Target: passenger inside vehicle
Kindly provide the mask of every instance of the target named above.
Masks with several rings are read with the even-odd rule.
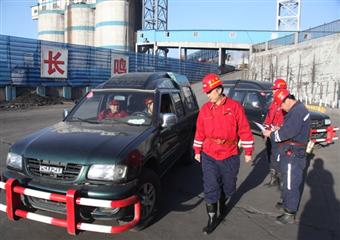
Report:
[[[109,102],[109,108],[99,113],[98,120],[108,119],[113,118],[122,118],[128,116],[128,114],[120,109],[120,102],[114,99]]]

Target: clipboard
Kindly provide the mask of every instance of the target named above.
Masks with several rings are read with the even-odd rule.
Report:
[[[264,125],[259,123],[255,121],[253,121],[255,124],[262,132],[266,129]]]

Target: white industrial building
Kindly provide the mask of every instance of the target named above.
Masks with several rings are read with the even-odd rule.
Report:
[[[142,28],[142,10],[143,3],[139,0],[38,0],[38,4],[32,7],[32,19],[38,20],[38,39],[43,40],[76,44],[99,47],[105,47],[120,50],[129,51],[133,51],[136,41],[136,31]]]

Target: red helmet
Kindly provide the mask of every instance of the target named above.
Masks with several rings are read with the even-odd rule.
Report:
[[[110,105],[119,105],[119,101],[118,101],[114,99],[110,101],[109,104]]]
[[[208,93],[209,92],[217,87],[222,85],[222,82],[220,78],[217,74],[211,73],[209,73],[204,77],[202,81],[202,86],[203,84],[202,90],[204,93]]]
[[[287,89],[287,84],[285,80],[283,79],[276,79],[273,84],[272,88],[273,90],[282,89]]]
[[[284,89],[278,89],[274,94],[274,100],[277,105],[280,106],[283,102],[290,94],[290,92],[288,90]]]
[[[146,106],[147,105],[153,103],[153,99],[151,97],[147,97],[149,98],[146,98],[144,102]]]

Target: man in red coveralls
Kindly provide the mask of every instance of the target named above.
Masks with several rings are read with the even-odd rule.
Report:
[[[120,108],[119,101],[112,99],[109,103],[109,109],[103,110],[105,111],[100,112],[98,119],[100,120],[104,119],[117,118],[122,118],[128,116],[128,115],[125,111],[121,111]]]
[[[278,151],[278,144],[270,138],[266,138],[266,143],[268,155],[268,159],[270,163],[270,180],[266,185],[269,187],[276,186],[280,186],[280,165],[279,160],[280,162]],[[271,105],[270,105],[265,119],[264,124],[268,130],[277,130],[283,125],[285,112],[281,108],[281,107],[277,105],[275,101],[272,101]],[[273,84],[272,88],[273,90],[273,94],[279,89],[287,89],[287,85],[284,79],[276,79]]]
[[[223,93],[222,81],[218,75],[211,73],[202,78],[203,87],[202,91],[207,94],[209,101],[203,105],[198,116],[193,147],[195,152],[195,159],[202,163],[204,193],[205,197],[207,211],[209,218],[207,226],[202,229],[205,234],[209,234],[214,230],[218,223],[217,212],[217,202],[219,202],[219,212],[222,216],[225,209],[225,203],[232,195],[236,189],[236,182],[240,164],[238,141],[241,140],[241,144],[245,152],[245,161],[249,163],[252,159],[252,154],[254,141],[247,118],[242,107],[239,102],[226,97]]]

